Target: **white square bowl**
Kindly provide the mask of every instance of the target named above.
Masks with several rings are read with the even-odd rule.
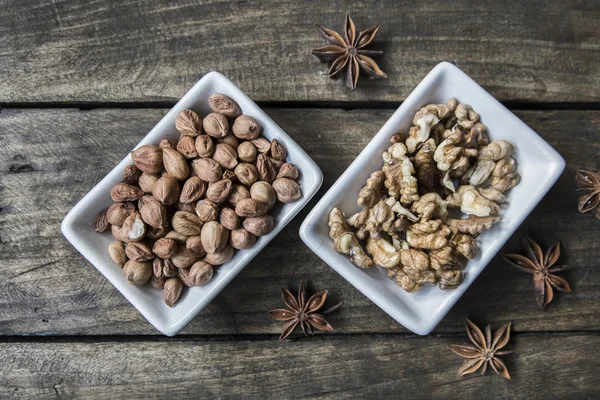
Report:
[[[123,168],[133,163],[129,154],[78,203],[67,215],[62,223],[61,228],[64,235],[80,253],[98,269],[140,312],[153,326],[165,335],[172,336],[179,332],[276,236],[309,201],[319,189],[323,179],[322,172],[310,157],[263,111],[231,81],[219,73],[211,72],[198,81],[161,120],[136,147],[147,144],[158,144],[163,138],[176,139],[180,136],[175,127],[175,119],[180,109],[192,109],[204,116],[209,113],[208,98],[212,93],[222,93],[232,98],[239,104],[243,113],[256,119],[263,126],[263,136],[270,140],[275,138],[285,146],[288,152],[288,161],[296,165],[300,172],[299,184],[303,195],[297,202],[288,204],[278,204],[271,213],[276,218],[276,226],[271,233],[258,239],[254,247],[247,250],[237,250],[232,260],[216,269],[213,279],[204,286],[187,288],[174,308],[170,308],[164,303],[162,291],[148,286],[133,286],[128,283],[121,270],[110,258],[107,251],[109,245],[114,239],[110,233],[99,234],[93,230],[93,220],[96,214],[111,204],[110,191],[113,185],[121,181]],[[130,149],[123,149],[124,153]]]
[[[359,290],[402,325],[417,334],[425,335],[431,332],[471,284],[557,180],[565,166],[564,160],[550,145],[456,66],[444,61],[436,66],[413,91],[309,214],[301,226],[300,233],[302,240],[321,258]],[[515,146],[515,155],[522,182],[507,193],[507,203],[502,205],[501,214],[504,219],[478,237],[479,252],[476,258],[467,263],[463,282],[454,290],[442,291],[437,287],[427,286],[415,293],[408,293],[387,277],[385,269],[376,267],[364,271],[351,264],[347,257],[334,251],[332,241],[329,237],[328,216],[333,207],[337,206],[348,216],[360,210],[356,203],[359,191],[373,171],[381,169],[383,163],[381,155],[389,146],[389,137],[396,132],[408,132],[414,115],[422,106],[432,103],[445,103],[450,96],[472,106],[487,127],[491,140],[506,139]]]

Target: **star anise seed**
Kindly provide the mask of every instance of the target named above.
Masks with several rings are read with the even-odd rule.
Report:
[[[356,34],[355,26],[349,14],[346,14],[346,18],[343,37],[333,30],[317,25],[322,35],[330,44],[313,50],[312,54],[319,58],[322,62],[331,64],[328,74],[331,79],[336,79],[340,77],[344,74],[346,86],[355,90],[361,69],[370,79],[376,79],[387,78],[387,75],[381,70],[373,59],[368,56],[382,55],[382,51],[366,50],[366,47],[370,45],[374,39],[380,27],[380,24]]]
[[[506,324],[492,334],[490,324],[485,329],[485,334],[472,322],[466,318],[465,323],[468,338],[474,346],[466,345],[450,345],[448,346],[453,352],[466,359],[458,371],[459,376],[467,375],[476,371],[482,367],[480,375],[484,375],[489,364],[496,373],[508,380],[511,379],[507,369],[503,362],[498,356],[510,354],[513,351],[498,351],[506,346],[510,338],[510,329],[511,323]]]
[[[535,297],[538,304],[542,309],[552,301],[554,294],[553,289],[565,292],[571,292],[569,284],[562,278],[554,274],[563,271],[573,268],[565,265],[554,265],[560,256],[560,242],[555,243],[544,253],[539,245],[531,239],[527,237],[523,241],[523,245],[526,255],[516,254],[509,254],[503,255],[503,259],[515,268],[523,272],[533,274],[534,288]]]
[[[600,173],[586,170],[578,170],[576,174],[576,182],[579,188],[584,193],[579,197],[578,204],[578,208],[581,213],[585,213],[595,209],[595,216],[600,219],[600,207],[597,206],[600,204]]]
[[[304,284],[301,280],[297,297],[296,299],[288,289],[282,289],[283,295],[283,302],[287,305],[288,309],[275,309],[268,312],[274,319],[287,322],[279,339],[283,340],[290,335],[299,323],[303,331],[306,336],[314,334],[313,327],[320,330],[329,331],[333,331],[333,327],[326,321],[322,314],[316,313],[321,308],[325,302],[328,291],[324,290],[315,294],[306,301],[306,289]],[[333,310],[335,306],[325,312]]]

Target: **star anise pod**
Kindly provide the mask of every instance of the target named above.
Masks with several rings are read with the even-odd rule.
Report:
[[[569,284],[562,278],[554,274],[571,268],[570,266],[562,265],[554,265],[560,256],[560,242],[555,243],[544,253],[539,245],[534,241],[528,237],[523,240],[523,245],[526,255],[514,254],[507,254],[503,256],[503,259],[515,268],[523,272],[533,274],[534,287],[535,297],[538,304],[542,309],[553,300],[553,289],[565,292],[571,292]]]
[[[382,51],[366,50],[366,47],[370,45],[374,39],[380,27],[380,24],[356,34],[355,26],[349,14],[346,14],[346,18],[343,37],[335,31],[317,25],[322,35],[331,44],[314,50],[313,49],[312,54],[319,58],[323,63],[332,63],[327,75],[332,79],[337,79],[344,73],[346,86],[352,89],[356,88],[357,83],[361,69],[370,79],[387,78],[387,75],[381,70],[373,59],[368,56],[382,55]]]
[[[596,218],[600,218],[600,207],[598,207],[600,200],[600,173],[584,170],[578,170],[576,174],[576,182],[580,190],[584,192],[579,198],[578,203],[578,208],[581,213],[585,213],[594,209],[596,209],[595,214]]]
[[[329,331],[333,331],[333,327],[326,321],[322,314],[316,313],[321,308],[325,302],[328,291],[324,290],[315,294],[306,301],[306,289],[304,284],[301,280],[297,297],[296,299],[290,291],[284,288],[282,289],[283,299],[288,308],[271,310],[269,313],[274,319],[281,321],[288,321],[284,327],[281,335],[279,339],[282,340],[289,336],[299,323],[305,335],[314,335],[313,327],[320,330]],[[339,304],[322,313],[325,314],[338,308]]]
[[[481,375],[485,374],[488,364],[491,365],[492,369],[507,380],[511,379],[507,369],[503,362],[498,356],[510,354],[513,351],[498,351],[508,344],[510,336],[510,329],[511,323],[506,324],[492,334],[490,324],[485,329],[485,336],[482,332],[475,324],[466,318],[465,323],[468,338],[474,346],[466,345],[450,345],[448,346],[453,352],[466,359],[458,371],[459,376],[467,375],[476,371],[482,366]]]

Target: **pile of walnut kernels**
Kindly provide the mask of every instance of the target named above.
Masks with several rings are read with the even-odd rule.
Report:
[[[224,94],[212,94],[208,101],[212,112],[203,118],[191,110],[180,110],[176,120],[176,128],[181,135],[178,141],[162,140],[159,145],[143,145],[131,153],[134,164],[125,168],[122,182],[115,185],[111,191],[112,205],[98,214],[94,221],[94,229],[99,232],[111,230],[116,241],[110,245],[108,251],[113,261],[120,266],[131,284],[143,285],[149,282],[153,287],[163,289],[165,303],[172,307],[180,297],[183,286],[202,286],[212,279],[214,268],[231,260],[236,249],[247,249],[255,245],[256,237],[269,234],[275,226],[274,218],[268,214],[277,201],[290,204],[301,197],[300,187],[296,182],[300,171],[293,164],[286,163],[287,151],[275,138],[271,142],[260,136],[262,128],[256,120],[242,113],[238,104]]]
[[[444,104],[430,104],[420,109],[415,115],[408,135],[396,134],[390,138],[391,145],[383,154],[383,168],[372,174],[359,194],[358,205],[365,208],[348,219],[337,207],[332,210],[329,217],[330,236],[334,241],[334,250],[351,256],[352,263],[361,268],[369,268],[374,264],[386,268],[388,276],[409,292],[417,291],[427,283],[446,289],[456,288],[462,280],[465,260],[474,258],[479,250],[475,238],[500,220],[499,205],[506,200],[505,192],[520,182],[520,176],[516,168],[512,144],[503,140],[489,141],[486,128],[479,120],[479,115],[468,105],[459,103],[452,97]],[[459,214],[458,208],[467,218],[453,218],[454,214]]]

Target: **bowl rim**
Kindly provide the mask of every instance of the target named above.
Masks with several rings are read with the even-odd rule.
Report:
[[[496,255],[498,251],[514,233],[526,218],[556,182],[565,167],[565,161],[559,153],[534,131],[465,73],[453,64],[444,61],[434,67],[386,121],[359,154],[313,208],[303,222],[300,228],[300,236],[306,245],[326,263],[340,274],[352,285],[404,327],[419,335],[427,335],[434,329]],[[392,305],[382,299],[376,290],[370,288],[371,284],[361,282],[350,270],[356,268],[347,260],[342,264],[329,259],[339,254],[328,246],[324,246],[323,236],[320,232],[316,234],[312,231],[320,224],[324,208],[330,206],[330,202],[338,197],[338,187],[354,175],[354,170],[361,161],[361,156],[372,153],[371,147],[376,147],[376,138],[382,135],[388,135],[387,131],[394,122],[396,115],[401,114],[411,103],[418,102],[428,89],[438,81],[444,74],[452,74],[467,80],[479,90],[484,98],[493,101],[494,105],[511,115],[523,124],[524,128],[534,141],[545,148],[548,156],[554,164],[554,169],[549,175],[547,186],[541,195],[540,200],[520,214],[512,228],[506,230],[506,237],[479,271],[474,271],[473,281],[464,283],[454,290],[460,294],[446,302],[440,308],[436,315],[425,323],[419,324],[400,316],[401,312],[396,304]]]
[[[212,84],[213,93],[217,93],[225,88],[232,93],[231,97],[238,103],[243,102],[248,104],[251,109],[245,110],[254,117],[266,121],[271,125],[269,135],[285,142],[288,153],[301,160],[306,166],[300,171],[304,177],[310,176],[310,185],[303,195],[285,215],[277,219],[275,227],[271,233],[263,237],[265,239],[259,246],[243,251],[248,251],[222,279],[218,284],[208,290],[191,308],[175,321],[171,317],[162,318],[146,309],[147,305],[141,300],[141,295],[123,290],[122,277],[114,277],[107,273],[109,267],[90,258],[95,258],[92,252],[82,247],[87,241],[78,237],[75,220],[96,200],[101,187],[113,180],[112,175],[132,163],[130,152],[80,199],[65,216],[61,224],[61,232],[76,250],[118,290],[142,315],[145,319],[159,331],[168,336],[174,336],[182,329],[225,288],[234,277],[245,268],[248,263],[266,247],[269,242],[304,208],[321,187],[323,180],[322,172],[316,163],[294,140],[289,134],[285,131],[236,85],[221,73],[212,70],[206,74],[193,85],[181,98],[134,147],[135,148],[161,140],[165,135],[155,138],[173,116],[180,111],[187,100],[193,99],[204,86]],[[89,229],[93,230],[92,224]]]

